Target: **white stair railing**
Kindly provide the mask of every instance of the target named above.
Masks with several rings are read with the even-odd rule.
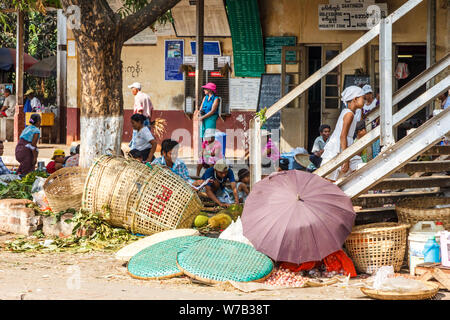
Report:
[[[266,115],[267,120],[287,105],[296,98],[305,92],[318,81],[341,64],[356,52],[367,44],[380,34],[381,22],[380,22],[329,62],[279,100],[267,110]],[[258,152],[261,153],[260,144],[252,143],[261,140],[261,134],[260,125],[256,126],[252,118],[250,125],[253,129],[250,133],[250,161],[251,183],[252,185],[261,179],[261,170],[255,169],[261,167],[261,156],[255,156]],[[383,24],[383,38],[386,44],[390,38],[391,41],[389,46],[392,46],[392,24],[393,24],[423,1],[424,0],[409,0],[399,8],[384,19],[382,19]],[[392,118],[392,110],[383,110],[383,120]],[[383,42],[380,40],[380,52],[386,51]],[[382,131],[388,133],[392,128],[385,127]],[[389,85],[385,80],[384,86]],[[380,87],[383,92],[386,88]],[[390,97],[392,101],[392,90]],[[392,120],[389,125],[392,126]],[[390,102],[390,107],[393,105]]]

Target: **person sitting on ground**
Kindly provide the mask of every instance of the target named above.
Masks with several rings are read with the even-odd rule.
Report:
[[[193,186],[199,186],[203,181],[199,180],[195,181],[190,177],[188,169],[186,165],[183,161],[178,158],[178,154],[179,146],[178,142],[170,139],[165,139],[161,145],[161,154],[162,156],[153,160],[152,164],[157,164],[165,166],[185,180],[188,183]]]
[[[6,167],[6,166],[3,161],[1,157],[3,155],[4,151],[4,146],[3,141],[0,140],[0,175],[11,174],[13,173]]]
[[[3,103],[3,105],[0,111],[0,117],[13,117],[15,113],[16,100],[14,95],[11,94],[11,90],[8,88],[6,88],[4,94],[5,95],[5,99]]]
[[[136,130],[136,134],[134,144],[134,148],[129,153],[132,157],[141,161],[144,163],[149,162],[151,163],[155,158],[154,155],[157,145],[156,141],[151,132],[148,126],[143,125],[146,119],[144,115],[138,113],[131,115],[131,123],[134,130]]]
[[[47,173],[51,174],[64,167],[65,152],[63,150],[59,149],[56,149],[53,154],[52,161],[49,162],[46,167]]]
[[[201,169],[203,168],[207,169],[213,166],[219,159],[223,158],[222,151],[222,145],[219,141],[215,139],[215,129],[210,128],[205,130],[204,136],[204,140],[202,143],[202,153],[197,166],[197,176],[200,176]]]
[[[350,146],[353,142],[354,135],[357,121],[355,114],[357,110],[362,108],[364,104],[364,92],[359,86],[348,86],[342,93],[342,100],[346,106],[341,112],[341,113],[336,124],[336,128],[326,144],[322,156],[322,165],[339,155],[344,150]],[[352,168],[350,168],[350,161],[345,161],[343,165],[327,176],[327,180],[336,181],[343,175],[347,174]]]
[[[237,189],[240,202],[244,203],[250,191],[248,186],[250,182],[250,173],[248,169],[244,168],[238,171],[238,178]]]
[[[202,180],[206,180],[211,179],[205,187],[207,196],[215,203],[220,206],[227,207],[234,203],[239,205],[239,199],[238,192],[236,186],[235,177],[233,172],[228,166],[225,159],[223,158],[218,160],[214,166],[206,170],[202,177]],[[226,182],[230,182],[231,186],[231,190],[225,187]],[[232,197],[234,197],[234,202],[232,198]]]
[[[319,127],[319,130],[320,136],[315,139],[313,147],[311,151],[312,154],[309,159],[316,169],[320,167],[322,160],[322,155],[324,151],[325,146],[329,139],[331,132],[331,128],[328,124],[324,124]]]
[[[75,167],[79,166],[79,161],[80,145],[77,145],[73,151],[74,151],[72,155],[72,150],[71,151],[71,155],[65,162],[65,167]]]
[[[128,86],[131,90],[131,92],[134,96],[133,114],[139,114],[143,115],[146,119],[143,124],[150,127],[151,123],[152,113],[153,109],[153,105],[151,100],[148,94],[143,93],[141,90],[141,85],[138,81]],[[132,139],[129,144],[130,149],[135,149],[135,140],[137,132],[134,129]]]
[[[18,143],[15,150],[15,158],[20,164],[17,172],[20,176],[24,176],[34,170],[37,162],[38,152],[37,144],[39,140],[40,136],[40,132],[39,128],[41,123],[41,118],[39,114],[32,114],[29,121],[30,125],[25,128],[20,135]]]

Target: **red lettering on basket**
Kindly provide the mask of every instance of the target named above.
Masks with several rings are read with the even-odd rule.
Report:
[[[170,198],[173,193],[173,191],[168,188],[162,185],[163,189],[162,194],[156,196],[156,197],[151,204],[149,210],[151,212],[158,215],[161,215],[165,209],[166,203]],[[154,203],[155,205],[156,204],[155,208],[153,208]],[[157,199],[159,200],[155,203],[155,199],[156,201]]]

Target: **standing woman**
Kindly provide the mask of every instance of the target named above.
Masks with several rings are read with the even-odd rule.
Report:
[[[346,106],[346,108],[342,110],[337,122],[335,129],[324,148],[324,151],[322,155],[322,166],[327,162],[334,158],[353,143],[353,139],[356,127],[357,119],[356,114],[357,110],[361,110],[364,105],[364,92],[359,86],[349,86],[342,93],[342,100]],[[356,168],[351,165],[350,161],[345,161],[341,167],[337,169],[326,177],[328,179],[334,181],[346,174],[347,172],[356,170]]]
[[[202,103],[199,116],[199,120],[202,121],[201,132],[201,138],[204,138],[205,133],[206,129],[211,129],[216,130],[216,124],[219,114],[218,110],[219,102],[219,97],[216,96],[216,85],[213,83],[208,83],[202,87],[204,90],[205,96]]]
[[[38,152],[37,144],[39,140],[40,136],[40,130],[41,118],[39,114],[32,114],[29,121],[30,125],[23,130],[18,143],[15,150],[15,155],[16,159],[20,164],[17,173],[22,176],[24,176],[33,171],[37,162]]]

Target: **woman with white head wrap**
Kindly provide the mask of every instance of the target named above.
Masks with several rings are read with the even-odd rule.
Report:
[[[329,140],[325,146],[322,156],[322,165],[334,158],[345,149],[352,144],[356,126],[358,120],[355,115],[356,111],[361,109],[364,104],[364,92],[359,86],[349,86],[343,91],[341,100],[343,101],[346,107],[342,111],[339,117],[334,131]],[[337,168],[334,172],[326,177],[330,180],[335,181],[339,178],[341,174],[345,174],[348,172],[351,162],[347,161],[339,168]]]

